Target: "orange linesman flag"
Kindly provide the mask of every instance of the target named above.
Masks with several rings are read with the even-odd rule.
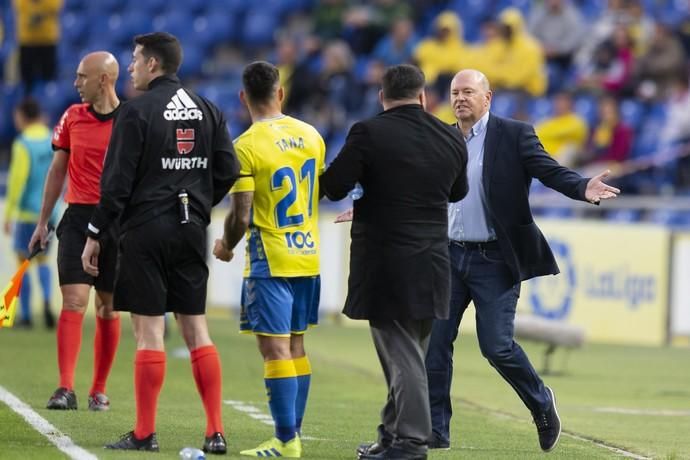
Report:
[[[25,273],[30,261],[29,259],[23,261],[17,272],[15,274],[6,288],[4,289],[0,295],[0,328],[5,327],[12,327],[16,312],[16,308],[23,279]]]
[[[33,250],[27,259],[23,261],[19,268],[10,281],[0,294],[0,328],[7,327],[12,327],[16,312],[16,307],[18,302],[24,275],[28,267],[30,262],[36,255],[42,251],[40,243],[35,245]],[[49,231],[47,241],[52,237],[53,231],[52,225],[49,225]]]

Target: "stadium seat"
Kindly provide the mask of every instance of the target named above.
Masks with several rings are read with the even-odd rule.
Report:
[[[528,111],[531,121],[535,123],[548,117],[552,114],[552,101],[546,97],[536,98],[529,101],[528,106]]]
[[[635,130],[638,128],[642,121],[645,111],[644,105],[635,99],[624,99],[620,105],[620,112],[622,121]]]
[[[647,219],[653,223],[654,223],[677,228],[681,227],[685,228],[690,226],[690,212],[686,211],[666,209],[658,209],[651,212]]]
[[[179,78],[187,78],[201,75],[204,61],[204,52],[192,41],[187,43],[183,43],[184,49],[183,61],[178,72]]]
[[[60,45],[67,44],[71,46],[78,46],[83,41],[84,35],[88,30],[87,23],[87,19],[85,15],[81,13],[69,11],[62,15],[62,36]]]
[[[153,31],[163,31],[168,32],[178,37],[185,47],[189,38],[190,42],[194,38],[193,21],[185,11],[175,10],[170,10],[164,14],[156,16],[153,21]]]
[[[259,47],[271,45],[274,40],[274,32],[277,27],[279,18],[274,12],[262,9],[254,9],[248,12],[244,20],[242,28],[241,43],[246,46],[251,47]]]
[[[128,11],[120,15],[115,15],[110,18],[108,22],[108,33],[113,44],[119,46],[126,46],[131,47],[133,37],[138,34],[147,33],[152,30],[152,22],[149,17],[136,11]]]
[[[518,105],[516,97],[513,93],[507,92],[496,92],[492,98],[491,107],[492,112],[499,116],[506,117],[512,117],[516,112]]]
[[[606,219],[611,222],[627,223],[631,223],[638,222],[641,216],[641,211],[638,209],[618,209],[609,211],[606,215]]]
[[[227,11],[215,10],[217,11],[208,11],[200,15],[194,19],[193,26],[194,39],[200,47],[208,51],[214,46],[227,41],[236,41],[237,37],[237,26],[233,16],[227,13]]]
[[[126,10],[130,12],[136,11],[149,17],[154,17],[165,12],[174,9],[168,7],[172,6],[168,0],[128,0]]]
[[[578,114],[585,119],[589,126],[594,126],[597,119],[597,113],[598,111],[597,102],[594,96],[588,95],[581,95],[576,98],[574,104],[574,111]]]

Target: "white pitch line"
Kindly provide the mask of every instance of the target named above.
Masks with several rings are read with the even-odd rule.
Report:
[[[37,431],[44,436],[60,450],[69,456],[72,460],[97,460],[96,456],[75,444],[69,437],[63,434],[52,424],[42,417],[29,406],[23,402],[3,387],[0,385],[0,401],[4,402],[8,407],[21,416]]]
[[[270,426],[274,426],[273,417],[260,411],[262,410],[243,401],[228,400],[224,400],[225,404],[240,412],[244,413],[250,417]],[[324,439],[307,436],[302,436],[301,440],[324,440]]]
[[[614,413],[628,415],[662,416],[679,417],[685,417],[690,416],[690,410],[676,410],[654,409],[634,409],[626,408],[604,407],[594,409],[595,412]]]

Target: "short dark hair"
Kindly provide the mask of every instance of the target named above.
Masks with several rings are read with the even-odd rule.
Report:
[[[147,58],[154,57],[160,64],[162,69],[165,74],[175,74],[178,70],[181,64],[183,57],[183,52],[179,40],[173,35],[166,32],[155,32],[153,33],[136,35],[133,40],[135,45],[142,45],[142,54]]]
[[[387,100],[398,100],[411,99],[417,97],[425,85],[425,78],[423,73],[418,67],[407,64],[403,64],[390,67],[385,71],[382,80],[383,98]]]
[[[269,101],[273,95],[279,82],[279,72],[276,66],[270,63],[263,61],[255,61],[246,66],[243,72],[242,77],[243,86],[246,94],[249,100],[254,103],[264,103]]]
[[[30,121],[39,119],[41,115],[41,108],[38,102],[34,99],[30,97],[27,97],[20,102],[16,107],[15,110],[24,116],[26,119]]]

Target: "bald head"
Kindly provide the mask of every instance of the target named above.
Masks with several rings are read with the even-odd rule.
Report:
[[[451,83],[450,90],[450,101],[453,108],[456,119],[461,122],[463,130],[469,132],[472,126],[488,112],[490,105],[492,94],[488,80],[482,72],[474,69],[467,69],[459,72],[455,75]]]
[[[465,69],[458,72],[454,77],[450,87],[452,87],[454,81],[459,80],[465,82],[470,82],[478,85],[482,87],[484,91],[490,91],[490,84],[486,76],[481,72],[477,70],[473,69]]]
[[[119,66],[117,61],[113,55],[106,51],[98,51],[87,54],[82,60],[80,66],[82,65],[86,68],[101,74],[105,74],[113,81],[117,80],[119,73]]]
[[[119,71],[119,66],[116,59],[111,53],[104,51],[98,51],[87,54],[81,61],[77,69],[77,74],[74,85],[83,101],[92,104],[99,105],[105,98],[113,101],[117,100],[114,87],[118,77]]]

